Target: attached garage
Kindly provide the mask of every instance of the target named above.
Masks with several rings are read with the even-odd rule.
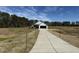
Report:
[[[48,29],[48,27],[45,23],[41,22],[37,22],[34,26],[35,28],[42,29]]]

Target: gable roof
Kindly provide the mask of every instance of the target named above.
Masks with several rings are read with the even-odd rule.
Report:
[[[35,23],[35,25],[39,25],[43,22],[38,21],[40,22]]]
[[[40,22],[35,23],[35,25],[42,25],[40,26],[44,25],[42,26],[48,26],[44,23],[39,21]]]
[[[44,26],[48,26],[46,24],[42,23],[39,25],[42,26],[43,25]]]

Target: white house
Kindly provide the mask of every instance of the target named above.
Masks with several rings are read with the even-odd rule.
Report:
[[[34,26],[35,27],[39,29],[48,29],[48,27],[45,23],[38,21],[40,22],[35,23]]]

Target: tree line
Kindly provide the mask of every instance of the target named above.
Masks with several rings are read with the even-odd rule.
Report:
[[[29,27],[36,23],[37,22],[39,21],[37,20],[33,20],[35,19],[31,20],[27,19],[29,18],[17,16],[15,15],[11,15],[8,13],[4,12],[0,12],[0,28],[4,28],[13,27]],[[78,21],[76,22],[72,22],[72,23],[68,21],[60,22],[55,22],[43,21],[45,23],[50,26],[79,26],[79,22]]]
[[[66,21],[60,22],[58,21],[52,22],[45,21],[43,22],[50,26],[79,26],[79,21],[74,22]]]
[[[34,20],[29,20],[28,18],[16,16],[17,15],[11,15],[7,13],[3,12],[0,12],[0,27],[3,28],[7,27],[5,28],[10,27],[26,27],[31,26],[34,22],[38,21],[36,20],[32,21]]]

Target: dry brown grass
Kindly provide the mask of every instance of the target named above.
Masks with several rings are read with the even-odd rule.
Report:
[[[32,32],[27,35],[26,47],[26,51],[29,52],[33,47],[37,39],[39,31],[37,30],[36,30]]]
[[[15,53],[22,52],[29,52],[35,43],[39,32],[40,31],[36,30],[27,28],[0,28],[0,32],[3,34],[0,34],[0,35],[4,35],[2,36],[4,37],[1,36],[0,41],[0,52],[14,52],[12,53],[17,52]],[[12,37],[8,37],[11,36],[14,34],[14,36]],[[6,32],[7,35],[5,35]],[[4,38],[5,36],[5,40]],[[4,31],[3,32],[3,30],[4,30]],[[9,32],[10,32],[10,33],[9,34]]]
[[[79,27],[77,26],[53,26],[49,28],[53,30],[49,30],[50,32],[61,38],[66,41],[70,44],[75,45],[73,46],[79,47]]]

